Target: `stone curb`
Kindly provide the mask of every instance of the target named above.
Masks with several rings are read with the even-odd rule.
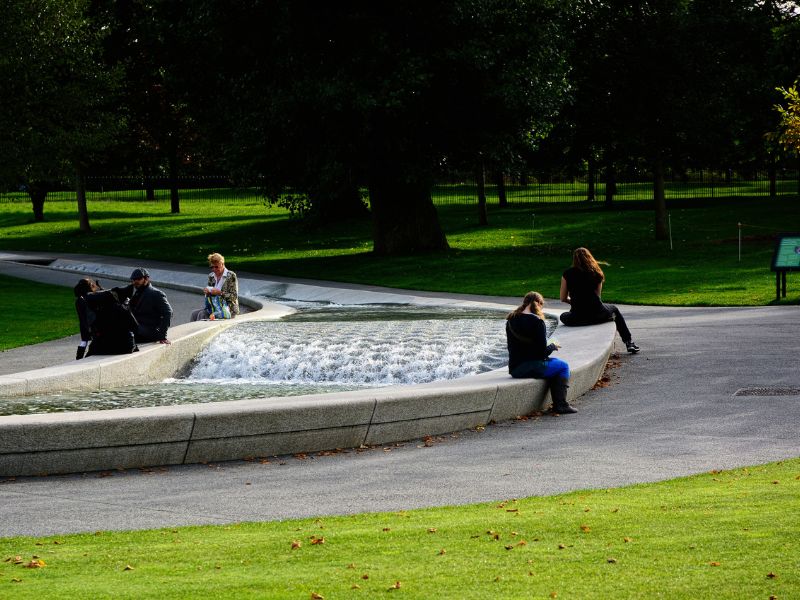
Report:
[[[0,416],[0,476],[17,476],[134,468],[230,460],[385,444],[482,426],[542,410],[548,396],[544,380],[513,380],[504,368],[451,381],[315,395],[161,407],[7,416]],[[275,319],[292,311],[289,307],[256,301],[254,295],[267,295],[289,300],[328,301],[345,304],[379,303],[463,306],[509,309],[508,305],[454,299],[421,297],[397,292],[367,291],[240,278],[242,300],[259,309],[230,321],[188,323],[170,330],[172,345],[148,344],[138,353],[121,357],[91,357],[78,362],[0,377],[0,398],[63,389],[97,389],[159,380],[177,374],[215,334],[236,323],[255,319]],[[613,322],[590,327],[573,328],[559,327],[560,357],[571,364],[570,401],[590,390],[601,375],[612,349],[615,332]],[[78,273],[125,277],[133,267],[98,264],[59,259],[50,266]],[[152,280],[160,287],[198,291],[197,274],[151,269]]]

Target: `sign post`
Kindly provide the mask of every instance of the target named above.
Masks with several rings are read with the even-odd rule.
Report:
[[[781,297],[786,297],[786,273],[789,271],[800,271],[800,233],[779,235],[777,239],[772,261],[771,270],[776,272],[776,301],[779,301]]]

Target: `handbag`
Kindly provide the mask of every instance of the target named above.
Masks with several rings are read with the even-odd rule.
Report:
[[[231,314],[229,306],[226,300],[220,296],[205,296],[205,309],[209,316],[209,318],[218,319],[231,319]]]

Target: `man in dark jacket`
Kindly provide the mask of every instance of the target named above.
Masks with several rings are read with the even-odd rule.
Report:
[[[130,309],[139,324],[135,337],[137,343],[154,342],[169,344],[167,333],[173,312],[164,292],[151,285],[149,272],[142,266],[133,271],[130,278],[132,283],[130,303]]]

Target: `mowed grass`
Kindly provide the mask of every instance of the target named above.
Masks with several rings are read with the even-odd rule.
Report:
[[[74,306],[75,299],[71,289],[59,286],[44,284],[5,276],[3,283],[4,289],[0,296],[0,334],[0,352],[14,347],[27,345],[65,337],[78,332],[79,328]]]
[[[28,538],[0,538],[0,596],[18,598],[321,598],[603,598],[792,598],[800,596],[800,458],[761,466],[705,474],[659,483],[468,506],[276,522]],[[248,493],[270,493],[249,486]]]
[[[452,204],[437,208],[451,248],[449,252],[389,257],[372,255],[371,222],[367,219],[320,226],[294,219],[284,210],[251,198],[228,202],[194,200],[182,202],[180,215],[170,214],[168,202],[91,201],[89,205],[93,233],[79,233],[74,202],[46,202],[44,223],[32,223],[30,206],[24,203],[0,203],[0,249],[95,253],[131,257],[147,265],[148,258],[203,266],[209,251],[223,252],[231,269],[270,274],[372,284],[404,288],[520,297],[531,288],[557,298],[561,272],[569,265],[573,248],[587,245],[599,260],[607,262],[604,300],[617,303],[672,305],[761,305],[775,303],[775,275],[770,270],[775,234],[800,230],[800,199],[784,196],[774,200],[758,198],[699,203],[695,208],[671,208],[672,241],[655,241],[653,210],[607,210],[597,207],[581,209],[546,206],[490,208],[488,228],[478,226],[475,206]],[[789,273],[787,304],[800,302],[800,277]],[[740,259],[738,223],[743,223]]]

